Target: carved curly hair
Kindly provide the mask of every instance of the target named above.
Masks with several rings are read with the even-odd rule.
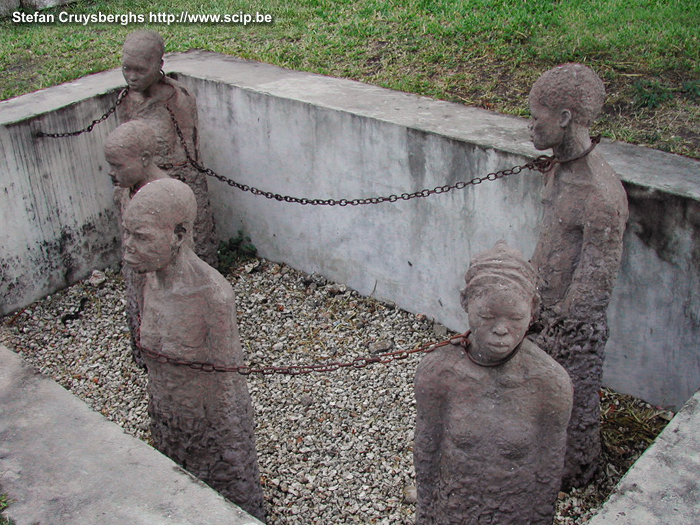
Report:
[[[529,96],[530,104],[534,101],[551,110],[567,109],[571,111],[574,122],[585,127],[589,127],[599,114],[602,108],[605,96],[605,88],[602,81],[592,69],[582,64],[568,63],[551,69],[542,74],[532,87]]]
[[[127,37],[123,45],[124,50],[130,49],[134,47],[141,49],[148,49],[151,53],[153,58],[159,60],[163,58],[165,47],[164,41],[161,35],[154,31],[141,30],[130,33]]]

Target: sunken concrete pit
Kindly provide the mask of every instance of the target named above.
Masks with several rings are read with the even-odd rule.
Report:
[[[462,181],[523,163],[538,154],[530,144],[526,120],[348,81],[292,71],[202,51],[166,56],[166,70],[193,91],[198,101],[203,163],[217,173],[262,190],[294,197],[348,199],[408,193]],[[344,283],[364,294],[390,301],[407,310],[424,314],[454,329],[462,329],[466,319],[454,290],[463,288],[463,275],[472,256],[502,238],[529,257],[539,231],[541,177],[526,170],[520,175],[426,198],[363,206],[311,207],[265,199],[209,179],[219,238],[228,239],[245,230],[262,256]],[[0,199],[4,228],[0,232],[1,314],[7,314],[118,260],[118,232],[103,147],[107,134],[117,126],[114,117],[96,126],[93,132],[67,139],[36,138],[36,131],[53,132],[79,129],[108,111],[124,81],[118,69],[0,103],[3,190]],[[700,162],[630,145],[605,142],[599,146],[626,186],[630,207],[622,266],[609,312],[611,336],[607,348],[604,385],[663,407],[680,408],[700,386],[700,287],[698,265],[700,250]]]

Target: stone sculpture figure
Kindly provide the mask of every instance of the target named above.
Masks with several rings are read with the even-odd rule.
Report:
[[[414,448],[414,461],[417,485],[416,525],[496,524],[501,525],[551,525],[563,467],[567,428],[572,404],[572,387],[568,375],[560,365],[525,337],[539,300],[536,292],[534,271],[521,254],[501,241],[492,248],[474,257],[466,274],[466,287],[462,294],[462,304],[468,314],[470,333],[461,343],[442,347],[425,356],[418,367],[415,378],[415,393],[417,414]]]
[[[109,169],[108,173],[115,187],[114,196],[120,228],[124,209],[135,193],[143,186],[151,181],[167,177],[167,175],[155,165],[154,160],[157,145],[155,133],[149,125],[140,120],[133,120],[121,125],[108,136],[104,150]],[[133,272],[127,265],[122,265],[122,272],[125,284],[126,307],[127,319],[132,339],[132,351],[135,360],[139,365],[143,364],[136,338],[138,333],[140,309],[144,277]]]
[[[236,305],[233,289],[223,276],[196,256],[190,247],[197,202],[190,188],[182,182],[169,178],[154,181],[141,188],[128,204],[124,213],[124,260],[136,273],[145,274],[140,332],[141,347],[173,359],[205,362],[220,366],[243,366],[243,356],[236,319]],[[264,519],[263,499],[255,446],[253,409],[245,378],[237,373],[206,372],[153,359],[144,353],[148,374],[149,411],[152,437],[155,447],[255,517]]]
[[[600,450],[599,423],[599,398],[605,345],[608,337],[606,313],[621,260],[623,239],[628,213],[626,193],[618,177],[596,149],[585,154],[592,146],[588,129],[602,108],[605,92],[603,83],[591,69],[579,64],[567,64],[547,71],[534,84],[529,97],[531,116],[531,139],[538,150],[552,149],[558,163],[545,177],[543,195],[544,212],[540,236],[531,261],[538,275],[538,287],[542,300],[538,323],[541,330],[534,340],[544,350],[561,363],[571,376],[574,386],[574,406],[568,432],[568,443],[563,489],[590,482],[596,472]]]
[[[178,179],[189,185],[195,194],[198,206],[194,232],[195,252],[210,265],[217,265],[217,246],[214,231],[214,221],[208,193],[207,176],[190,165],[170,113],[174,116],[181,131],[188,151],[192,159],[199,162],[198,116],[195,97],[183,86],[162,72],[164,48],[164,41],[158,33],[151,31],[136,31],[127,36],[123,47],[122,70],[130,91],[116,110],[120,123],[139,118],[146,121],[154,130],[158,139],[158,150],[156,156],[156,164],[168,167],[164,169],[170,177]]]

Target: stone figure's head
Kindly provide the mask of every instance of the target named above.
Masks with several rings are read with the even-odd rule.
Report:
[[[122,70],[125,79],[130,89],[141,92],[145,91],[162,78],[161,70],[163,65],[164,41],[160,34],[153,31],[137,31],[128,35],[123,45]]]
[[[108,174],[114,185],[123,188],[129,188],[138,189],[145,181],[147,174],[147,169],[153,161],[157,146],[157,140],[154,130],[145,122],[141,120],[133,120],[125,123],[116,128],[108,137],[104,147],[105,157],[110,167]]]
[[[539,296],[536,289],[536,275],[534,270],[518,250],[512,249],[504,241],[500,241],[492,248],[478,254],[473,258],[465,276],[466,286],[461,295],[461,303],[468,315],[471,333],[470,342],[478,348],[481,354],[497,359],[507,356],[521,343],[529,327],[539,303]]]
[[[182,247],[192,245],[193,227],[197,209],[194,193],[185,183],[174,179],[165,178],[150,182],[137,192],[126,208],[123,219],[124,241],[124,262],[137,273],[146,273],[161,270],[169,265],[174,261]]]
[[[593,70],[586,66],[572,63],[558,66],[542,74],[533,86],[529,95],[529,102],[532,119],[530,126],[531,138],[538,151],[558,146],[564,139],[566,129],[570,126],[589,128],[602,109],[606,90],[601,80]]]

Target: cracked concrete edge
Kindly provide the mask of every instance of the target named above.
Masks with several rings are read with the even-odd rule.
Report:
[[[183,53],[166,54],[164,67],[167,73],[181,74],[205,81],[224,83],[273,96],[333,109],[445,136],[484,147],[533,158],[541,154],[531,145],[526,119],[407,93],[399,92],[355,81],[286,69],[280,67],[207,51],[190,51]],[[700,200],[700,161],[626,143],[604,140],[599,147],[604,151],[607,161],[624,181]],[[91,98],[105,96],[125,86],[119,68],[86,76],[71,82],[0,102],[0,124],[5,125],[32,119]]]
[[[599,513],[589,521],[588,525],[697,525],[700,514],[700,484],[697,476],[700,471],[700,390],[684,406],[653,443],[622,479]]]
[[[0,345],[0,488],[12,502],[4,514],[15,521],[16,525],[30,525],[36,523],[55,523],[117,525],[209,525],[213,523],[235,525],[261,525],[258,521],[183,470],[173,462],[145,443],[129,435],[50,379],[39,374],[17,354]]]

